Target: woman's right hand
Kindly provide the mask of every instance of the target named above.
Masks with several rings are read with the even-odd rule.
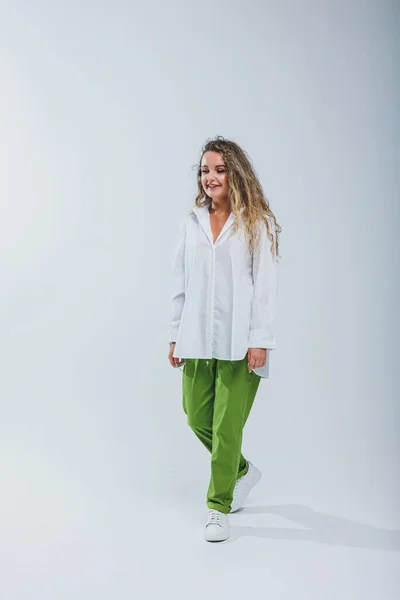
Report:
[[[173,355],[175,347],[175,342],[171,343],[170,342],[170,347],[168,357],[170,363],[172,367],[176,368],[181,366],[184,362],[183,360],[175,357],[173,357]]]

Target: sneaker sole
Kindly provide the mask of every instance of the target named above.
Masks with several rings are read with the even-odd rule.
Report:
[[[204,536],[206,541],[211,542],[217,542],[224,541],[230,537],[230,532],[227,536],[221,537],[207,537],[206,535]]]

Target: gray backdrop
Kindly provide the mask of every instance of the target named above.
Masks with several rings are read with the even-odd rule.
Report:
[[[0,98],[1,434],[0,557],[3,600],[91,599],[239,597],[253,593],[272,600],[395,600],[400,590],[399,379],[399,46],[400,4],[394,1],[176,1],[17,1],[0,3],[1,93]],[[225,544],[209,545],[202,539],[210,458],[187,426],[181,405],[181,371],[172,369],[167,359],[172,253],[177,226],[194,202],[197,181],[193,168],[205,139],[219,134],[237,141],[248,151],[282,228],[276,351],[271,356],[271,379],[262,382],[244,434],[243,451],[264,473],[244,512],[231,516],[232,536]]]

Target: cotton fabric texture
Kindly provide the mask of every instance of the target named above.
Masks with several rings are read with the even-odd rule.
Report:
[[[261,235],[260,246],[252,258],[245,236],[241,214],[237,233],[232,230],[235,214],[231,212],[215,242],[212,234],[209,209],[211,201],[207,201],[202,207],[195,206],[181,222],[176,239],[172,270],[172,316],[169,329],[169,341],[176,343],[173,356],[182,359],[195,358],[229,360],[243,360],[250,348],[267,348],[265,365],[254,370],[260,377],[269,378],[270,350],[275,349],[275,327],[277,284],[277,262],[271,251],[271,243],[264,221],[261,225]],[[274,234],[273,223],[270,219],[271,230]]]
[[[187,417],[187,422],[195,434],[211,454],[211,474],[206,497],[207,506],[225,513],[230,513],[235,484],[238,479],[247,473],[249,466],[248,462],[241,453],[243,430],[253,404],[261,378],[247,368],[247,355],[240,361],[229,361],[214,359],[187,359],[183,367],[182,384],[182,397],[183,409]]]

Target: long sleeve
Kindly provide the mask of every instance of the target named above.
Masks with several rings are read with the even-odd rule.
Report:
[[[172,294],[171,298],[172,312],[172,316],[169,331],[169,342],[176,342],[178,332],[185,299],[185,265],[184,263],[185,251],[186,231],[185,220],[183,220],[180,225],[176,239],[172,270]]]
[[[271,241],[268,235],[264,221],[263,223],[259,251],[256,250],[253,259],[253,292],[251,324],[248,347],[251,348],[260,348],[275,349],[275,327],[277,284],[277,263],[271,251]],[[272,233],[274,234],[273,223],[270,221]]]

